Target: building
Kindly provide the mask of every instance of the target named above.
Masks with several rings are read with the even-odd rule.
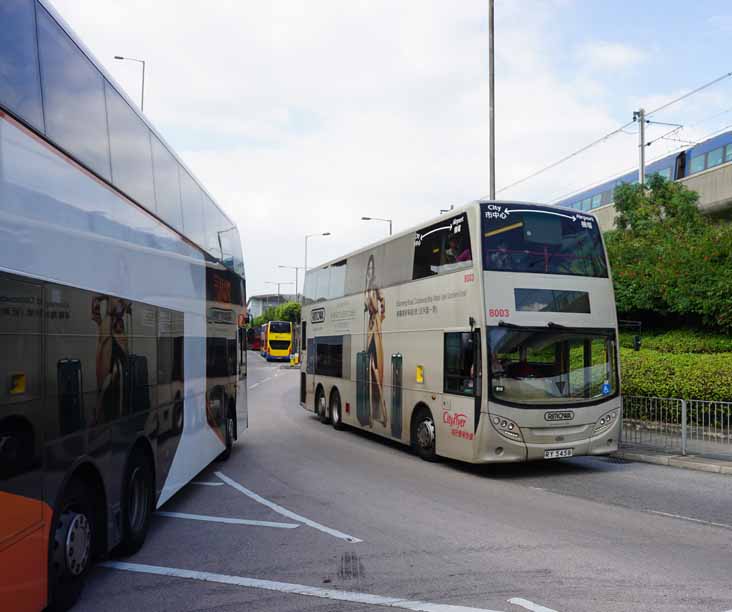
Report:
[[[290,301],[297,301],[300,295],[288,294],[275,294],[270,293],[251,296],[248,300],[247,305],[247,310],[251,318],[252,318],[262,315],[268,308],[277,306]]]

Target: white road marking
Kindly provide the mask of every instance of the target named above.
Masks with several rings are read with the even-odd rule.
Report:
[[[294,595],[300,595],[340,601],[389,607],[420,612],[499,612],[494,610],[454,605],[432,603],[344,590],[326,589],[304,585],[190,570],[116,561],[107,561],[99,564],[100,566],[125,571],[189,579],[281,592]]]
[[[732,530],[732,525],[728,524],[713,522],[686,516],[669,513],[658,511],[648,509],[647,512],[653,514],[673,518],[684,520],[700,524],[711,526],[719,527]]]
[[[278,375],[274,374],[275,375],[271,376],[249,386],[248,389],[250,390],[264,383],[273,379]]]
[[[268,507],[274,511],[286,517],[304,524],[324,532],[334,537],[353,543],[358,543],[363,541],[350,535],[325,526],[295,513],[279,505],[264,498],[243,486],[220,472],[215,472],[216,476],[226,483],[252,499]]]
[[[549,608],[522,598],[513,598],[508,600],[508,603],[518,606],[522,607],[533,612],[557,612],[554,610]]]
[[[216,482],[196,481],[192,481],[191,484],[203,486],[223,486],[223,482]]]
[[[257,526],[288,529],[292,529],[301,526],[294,523],[285,523],[234,518],[182,513],[174,512],[158,511],[155,515],[166,517],[200,521],[221,523],[243,525]]]

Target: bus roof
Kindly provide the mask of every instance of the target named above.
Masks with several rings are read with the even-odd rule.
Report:
[[[559,206],[516,200],[497,200],[479,199],[449,210],[449,211],[429,218],[398,233],[375,242],[366,245],[356,250],[347,253],[307,269],[306,274],[342,261],[359,254],[373,249],[413,233],[423,227],[431,225],[441,219],[448,218],[460,214],[469,210],[478,205],[490,203],[499,204],[518,204],[531,207],[538,206],[549,206],[561,210],[565,210],[572,214],[576,214],[580,211],[563,206]],[[579,213],[584,215],[593,216],[592,213],[584,212]]]
[[[50,16],[97,71],[110,88],[127,104],[138,120],[160,144],[173,159],[179,168],[179,173],[184,172],[191,178],[201,195],[201,209],[204,214],[202,226],[198,227],[192,222],[190,230],[183,221],[184,206],[181,185],[179,185],[178,195],[180,223],[157,210],[156,200],[157,194],[154,187],[152,201],[143,201],[114,180],[114,168],[109,176],[100,175],[99,171],[78,158],[66,143],[58,141],[48,134],[44,125],[37,125],[14,112],[12,104],[8,109],[11,113],[33,129],[41,133],[48,140],[66,152],[86,168],[121,191],[128,198],[134,201],[181,235],[185,237],[214,258],[220,255],[223,261],[228,261],[219,240],[221,234],[232,231],[236,236],[235,241],[230,243],[227,236],[222,236],[237,253],[226,253],[236,260],[234,267],[243,276],[243,266],[239,234],[234,223],[215,201],[211,195],[157,130],[142,113],[135,102],[131,100],[124,90],[99,62],[91,51],[54,7],[49,0],[38,0],[39,5]],[[208,231],[205,219],[210,219],[209,223],[219,222]],[[38,45],[40,33],[34,35],[33,45]],[[0,98],[0,105],[7,107],[4,100]],[[202,236],[203,240],[197,238],[197,234]],[[111,158],[109,164],[114,165]]]

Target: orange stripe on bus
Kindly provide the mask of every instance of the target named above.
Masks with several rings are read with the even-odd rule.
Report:
[[[8,493],[0,492],[0,524],[2,531],[2,539],[0,546],[0,600],[3,604],[2,609],[23,612],[38,612],[47,606],[48,586],[47,580],[48,568],[47,556],[50,526],[52,514],[51,508],[42,501]]]

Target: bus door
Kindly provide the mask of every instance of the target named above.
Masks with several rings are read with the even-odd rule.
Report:
[[[444,346],[442,414],[436,420],[438,454],[446,453],[457,458],[471,459],[473,454],[473,441],[475,437],[480,416],[480,389],[481,381],[480,332],[476,330],[449,330],[443,334]]]

